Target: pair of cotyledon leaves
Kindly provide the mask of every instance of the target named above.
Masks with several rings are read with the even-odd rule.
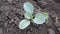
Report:
[[[25,2],[27,3],[24,3],[23,7],[25,11],[25,15],[24,13],[25,18],[27,18],[27,19],[23,19],[19,24],[19,28],[22,29],[24,29],[29,26],[30,22],[31,21],[27,20],[28,19],[32,19],[33,22],[37,24],[41,24],[45,23],[46,19],[48,19],[48,13],[38,13],[34,16],[32,16],[32,15],[34,11],[34,6],[29,2]],[[34,19],[32,18],[35,17]]]

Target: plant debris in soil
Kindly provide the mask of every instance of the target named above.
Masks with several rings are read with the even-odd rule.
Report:
[[[0,0],[0,34],[60,34],[60,0]],[[46,23],[45,23],[41,25],[39,25],[31,23],[31,25],[30,25],[25,29],[23,30],[19,29],[18,25],[21,20],[24,19],[24,14],[23,16],[24,12],[23,5],[24,2],[30,2],[34,5],[35,9],[35,12],[33,13],[44,12],[48,12],[49,13],[49,17],[47,25]]]

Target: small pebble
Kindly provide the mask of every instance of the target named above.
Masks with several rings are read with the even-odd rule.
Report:
[[[3,24],[6,26],[4,27],[7,27],[7,23]]]
[[[47,0],[51,2],[54,0]]]
[[[60,31],[60,28],[57,29]]]
[[[27,34],[31,34],[30,30],[29,32],[28,30]]]
[[[55,34],[55,31],[53,29],[49,28],[49,30],[48,28],[49,34]]]
[[[3,30],[1,28],[0,30],[0,34],[3,34]]]
[[[13,2],[11,1],[13,0],[8,0],[9,3]]]

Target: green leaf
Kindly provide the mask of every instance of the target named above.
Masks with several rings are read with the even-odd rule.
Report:
[[[34,17],[33,22],[37,24],[41,24],[45,23],[46,20],[43,14],[39,13],[38,12],[35,16],[35,19]]]
[[[29,13],[32,14],[33,14],[34,10],[34,6],[29,2],[25,2],[23,6],[24,10]]]
[[[47,19],[48,19],[49,16],[48,13],[43,13],[43,14],[46,20]]]
[[[35,16],[36,18],[39,17],[37,18],[41,18],[45,19],[44,15],[42,13],[37,13]]]
[[[30,23],[31,22],[25,19],[24,19],[19,23],[19,27],[20,29],[24,29],[29,26]]]
[[[26,13],[24,14],[25,18],[30,19],[31,19],[33,18],[32,14],[28,13]]]

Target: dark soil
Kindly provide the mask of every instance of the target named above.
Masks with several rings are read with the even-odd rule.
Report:
[[[60,0],[0,0],[0,34],[60,34]],[[39,25],[32,23],[25,29],[23,30],[19,29],[18,25],[21,20],[24,19],[24,15],[22,14],[24,14],[23,3],[26,2],[27,2],[27,1],[32,3],[33,4],[35,8],[35,12],[33,13],[44,12],[48,12],[49,13],[49,17],[47,25],[46,23],[45,23],[41,25]]]

